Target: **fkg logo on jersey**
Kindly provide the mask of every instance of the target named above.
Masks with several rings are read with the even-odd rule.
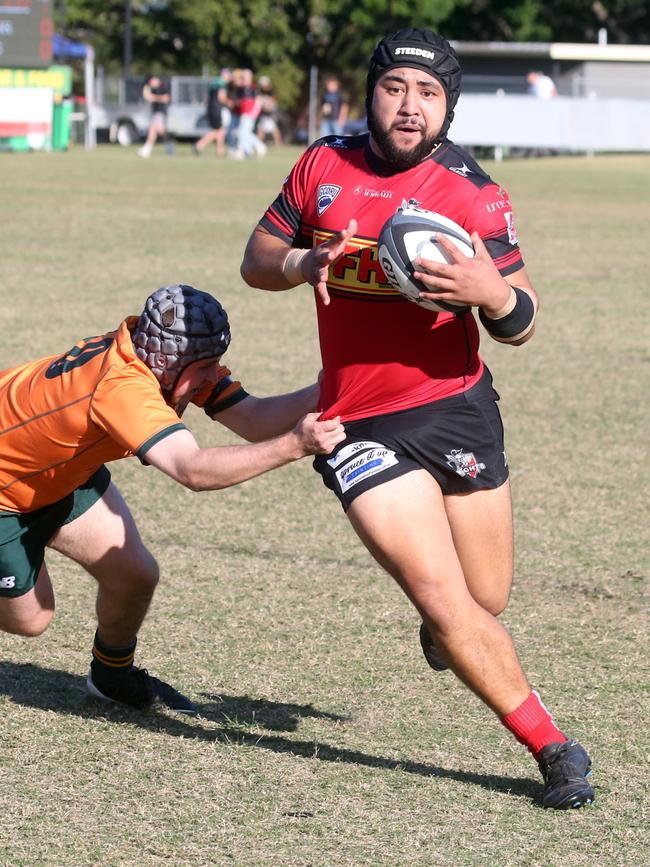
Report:
[[[477,461],[473,453],[464,452],[462,449],[452,449],[450,454],[445,454],[448,464],[459,476],[464,477],[476,478],[480,472],[486,468],[486,465]]]
[[[341,191],[342,187],[331,184],[323,184],[318,187],[317,196],[317,208],[318,216],[321,216],[333,202]]]

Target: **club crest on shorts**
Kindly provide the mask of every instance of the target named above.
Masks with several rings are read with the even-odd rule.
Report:
[[[459,476],[464,477],[476,478],[480,472],[486,468],[486,465],[477,461],[474,454],[470,452],[466,452],[461,449],[452,449],[450,454],[445,454],[448,464]]]
[[[324,212],[332,203],[341,191],[342,187],[334,184],[323,184],[318,187],[317,196],[317,208],[318,216],[321,216]]]

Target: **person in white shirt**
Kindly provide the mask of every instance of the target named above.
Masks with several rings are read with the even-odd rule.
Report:
[[[549,99],[558,95],[557,89],[553,80],[547,75],[539,71],[532,71],[527,74],[528,90],[530,94],[543,99]]]

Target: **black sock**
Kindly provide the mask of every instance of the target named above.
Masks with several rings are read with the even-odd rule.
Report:
[[[132,667],[137,641],[137,637],[129,646],[113,647],[107,645],[101,640],[96,631],[92,651],[93,660],[91,664],[92,672],[107,676],[118,676],[128,671]]]

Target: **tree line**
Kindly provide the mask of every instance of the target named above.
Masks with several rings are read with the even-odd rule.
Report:
[[[270,74],[281,106],[288,109],[303,104],[311,67],[338,75],[352,94],[361,94],[369,54],[380,37],[397,28],[417,26],[436,30],[450,40],[561,42],[597,42],[599,30],[605,27],[610,43],[648,43],[650,39],[650,3],[625,0],[564,0],[555,3],[548,0],[348,0],[67,0],[63,3],[54,2],[59,32],[94,46],[96,60],[109,74],[123,72],[126,14],[130,10],[132,55],[131,71],[136,74],[157,73],[198,74],[224,66],[252,68],[257,75]]]

